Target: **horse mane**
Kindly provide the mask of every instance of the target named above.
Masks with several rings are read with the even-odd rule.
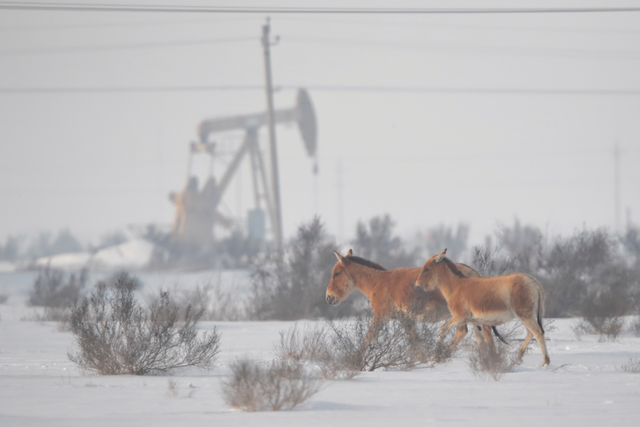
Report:
[[[466,278],[466,277],[457,267],[451,260],[446,257],[445,256],[442,260],[445,264],[451,271],[453,274],[460,278]]]
[[[378,270],[385,271],[386,269],[381,265],[372,261],[356,256],[352,255],[346,258],[349,259],[349,260],[361,265]]]

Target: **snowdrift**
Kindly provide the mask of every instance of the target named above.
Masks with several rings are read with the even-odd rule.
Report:
[[[52,267],[68,270],[77,270],[86,267],[92,270],[139,270],[145,267],[148,263],[151,257],[153,250],[153,245],[145,239],[134,239],[127,242],[114,246],[102,249],[93,254],[87,252],[62,254],[54,256],[41,258],[36,261],[37,266],[44,266],[48,265]]]

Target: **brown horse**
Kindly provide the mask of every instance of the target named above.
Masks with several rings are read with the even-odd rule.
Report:
[[[367,342],[375,337],[384,323],[392,318],[401,320],[409,336],[414,336],[414,319],[433,322],[444,320],[450,317],[446,301],[439,291],[427,292],[415,289],[413,285],[422,268],[402,268],[387,270],[378,264],[356,256],[350,250],[345,258],[334,251],[338,261],[332,270],[332,277],[326,291],[326,302],[332,305],[338,305],[357,289],[361,291],[370,301],[373,317],[371,325],[367,334]],[[468,332],[466,324],[460,324],[457,328],[455,339],[459,342]],[[463,264],[457,264],[459,270],[470,276],[479,276],[477,272],[470,267]],[[492,348],[493,342],[489,326],[483,328],[484,339]],[[476,328],[473,328],[479,343],[483,340]],[[501,339],[495,328],[494,332]]]
[[[422,268],[415,285],[425,290],[440,290],[446,301],[452,316],[441,328],[440,333],[441,341],[448,329],[471,323],[478,325],[497,325],[505,323],[517,317],[524,325],[527,330],[527,335],[518,352],[518,358],[521,360],[531,339],[535,336],[543,355],[543,366],[549,365],[550,361],[546,346],[542,321],[544,313],[544,291],[541,285],[531,276],[524,274],[513,274],[491,277],[468,277],[451,261],[445,257],[446,249],[427,260]],[[457,344],[456,339],[463,339],[456,334],[452,345]]]

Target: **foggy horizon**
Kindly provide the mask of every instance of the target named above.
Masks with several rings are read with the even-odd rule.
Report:
[[[271,49],[276,109],[293,107],[297,88],[308,88],[318,122],[318,176],[313,176],[313,160],[306,155],[297,127],[277,126],[279,171],[285,239],[293,236],[297,227],[317,214],[341,243],[352,237],[358,222],[388,213],[396,222],[396,232],[403,236],[438,225],[469,224],[472,243],[479,243],[500,224],[532,224],[553,234],[567,235],[584,227],[621,230],[629,221],[638,223],[640,168],[639,129],[640,93],[636,77],[640,74],[640,12],[616,13],[503,15],[316,15],[270,14],[271,33],[280,39]],[[0,10],[0,87],[1,134],[0,179],[4,200],[0,223],[0,242],[10,236],[68,229],[86,242],[132,225],[171,224],[175,211],[167,195],[185,188],[189,143],[198,139],[197,126],[203,119],[265,112],[264,69],[260,36],[267,14],[123,13]],[[249,162],[246,158],[223,198],[223,212],[244,223],[253,203]],[[627,7],[631,2],[592,2],[531,3],[531,7]],[[213,137],[228,154],[236,150],[244,135],[241,131]],[[619,145],[619,216],[615,218],[614,144]],[[385,2],[325,2],[322,7],[386,7]],[[204,181],[208,170],[207,159],[195,157],[192,170]],[[443,7],[440,3],[403,1],[393,7]],[[220,156],[213,165],[216,177],[223,173],[231,157]],[[267,132],[264,126],[259,133],[260,147],[268,159]],[[510,7],[510,2],[485,2],[482,7]],[[455,2],[451,8],[478,7],[473,2]],[[242,1],[234,6],[262,6],[266,3]],[[169,1],[140,1],[150,5],[174,5]],[[298,3],[278,1],[268,6],[290,6]],[[211,5],[195,1],[189,5]]]

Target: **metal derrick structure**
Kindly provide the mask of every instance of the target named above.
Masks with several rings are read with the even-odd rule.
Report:
[[[267,112],[238,116],[215,118],[202,121],[198,126],[199,141],[190,144],[189,177],[184,190],[179,193],[170,193],[170,200],[176,205],[176,212],[171,234],[172,240],[180,245],[195,249],[210,248],[213,243],[213,226],[218,225],[228,229],[233,227],[234,221],[219,212],[218,207],[229,184],[247,153],[250,157],[255,208],[249,212],[249,238],[263,240],[265,235],[264,213],[261,200],[265,201],[274,241],[277,248],[282,247],[282,226],[275,125],[297,123],[307,154],[316,159],[317,141],[317,128],[314,110],[310,97],[305,89],[298,89],[296,106],[288,109],[274,110],[273,104],[270,65],[269,42],[269,23],[263,26],[262,43],[264,50],[267,99]],[[194,153],[205,153],[211,156],[211,161],[216,155],[216,142],[211,140],[212,135],[244,129],[245,135],[242,143],[235,153],[232,160],[217,183],[210,169],[210,175],[203,187],[199,191],[197,178],[191,176],[191,160]],[[270,167],[268,168],[258,144],[259,129],[267,125],[269,129]],[[313,171],[317,171],[317,160]]]

